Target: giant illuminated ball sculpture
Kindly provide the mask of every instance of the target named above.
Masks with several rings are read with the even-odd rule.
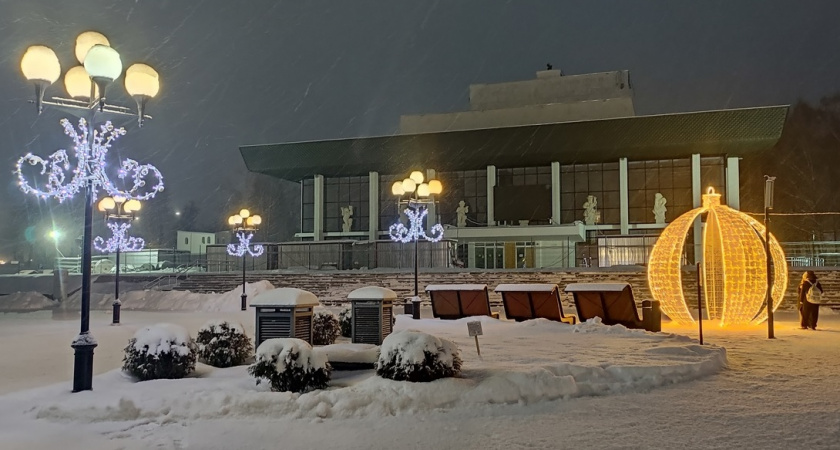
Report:
[[[766,303],[767,271],[764,243],[765,227],[750,216],[720,204],[720,195],[710,189],[708,194],[703,195],[703,205],[680,216],[665,228],[651,253],[648,270],[648,283],[654,298],[660,301],[662,310],[676,323],[689,324],[695,322],[686,304],[682,289],[681,268],[682,252],[688,232],[697,217],[704,213],[708,213],[703,234],[702,282],[704,290],[705,306],[709,319],[716,321],[722,326],[738,324],[758,324],[767,319]],[[777,240],[771,234],[769,246],[774,266],[772,293],[774,312],[781,302],[787,285],[787,267],[783,251]]]

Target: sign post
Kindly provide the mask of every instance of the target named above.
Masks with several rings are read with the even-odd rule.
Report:
[[[482,326],[480,321],[472,321],[467,323],[468,331],[469,335],[475,338],[476,347],[478,356],[481,356],[478,337],[483,334],[482,330]]]

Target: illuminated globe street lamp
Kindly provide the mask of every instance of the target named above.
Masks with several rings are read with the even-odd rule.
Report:
[[[232,226],[235,233],[239,241],[238,245],[232,243],[227,245],[227,253],[232,256],[237,256],[242,258],[242,280],[241,311],[247,310],[247,296],[245,288],[246,278],[246,254],[250,254],[254,259],[264,253],[264,247],[258,244],[251,246],[250,242],[262,221],[260,215],[252,215],[248,209],[243,209],[237,214],[233,215],[228,218],[228,224]]]
[[[23,74],[35,87],[35,104],[39,115],[46,104],[79,116],[78,129],[67,119],[60,120],[65,134],[73,140],[74,146],[72,156],[65,150],[59,150],[44,158],[29,153],[18,159],[16,170],[20,189],[43,199],[54,198],[62,202],[84,190],[85,196],[85,215],[82,250],[82,285],[80,333],[71,344],[75,351],[73,392],[92,390],[93,350],[98,344],[89,331],[93,205],[100,189],[111,196],[120,196],[128,200],[148,200],[163,190],[162,175],[157,168],[149,164],[140,164],[132,159],[125,159],[117,165],[117,180],[112,180],[105,171],[107,154],[114,141],[126,133],[125,129],[115,127],[107,120],[97,127],[93,124],[99,115],[137,116],[140,127],[148,117],[144,113],[147,101],[158,93],[160,85],[157,72],[145,64],[134,64],[125,71],[125,88],[136,101],[137,113],[126,107],[106,104],[106,92],[111,83],[123,74],[123,66],[119,53],[111,47],[107,38],[98,32],[86,31],[76,38],[75,55],[81,65],[71,68],[65,73],[64,84],[70,98],[56,98],[44,100],[45,89],[60,78],[61,68],[55,52],[48,47],[37,45],[29,47],[23,55],[20,65]],[[24,174],[24,167],[35,166],[35,172],[47,178],[31,184]],[[113,182],[119,180],[120,188]]]
[[[120,252],[134,252],[142,250],[146,242],[141,238],[126,236],[135,217],[135,213],[141,209],[141,203],[135,199],[127,199],[121,196],[104,197],[98,204],[99,211],[104,213],[107,227],[111,230],[112,236],[107,241],[98,235],[94,240],[93,244],[96,249],[104,253],[115,253],[116,270],[115,275],[115,299],[113,303],[112,324],[117,326],[120,322],[120,309],[121,303],[119,299]]]
[[[404,212],[408,218],[408,227],[400,223],[393,224],[389,229],[389,235],[393,241],[404,243],[414,242],[414,284],[413,313],[414,317],[419,319],[418,257],[418,243],[421,238],[431,242],[438,242],[443,238],[444,232],[443,228],[439,223],[431,226],[429,235],[424,229],[423,221],[428,214],[428,206],[435,203],[434,195],[441,194],[443,189],[442,184],[439,180],[430,180],[424,183],[424,174],[420,171],[413,171],[408,178],[401,181],[396,181],[392,186],[392,194],[398,197],[398,208],[405,207]]]

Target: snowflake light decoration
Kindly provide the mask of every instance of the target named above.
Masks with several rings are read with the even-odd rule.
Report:
[[[152,164],[141,164],[131,159],[122,160],[117,176],[122,180],[128,179],[131,184],[129,189],[118,189],[105,172],[106,164],[105,158],[113,142],[126,133],[125,128],[115,128],[110,121],[105,122],[99,130],[93,129],[93,141],[90,142],[88,125],[86,119],[80,118],[77,131],[69,120],[63,118],[60,122],[66,135],[73,139],[76,163],[74,167],[66,150],[62,148],[45,158],[29,153],[18,159],[15,172],[21,189],[24,193],[30,193],[42,198],[54,197],[62,203],[84,189],[86,182],[90,181],[94,194],[101,188],[112,196],[121,196],[128,199],[149,200],[164,189],[162,173]],[[43,188],[33,187],[23,174],[23,168],[25,164],[32,166],[41,166],[40,173],[48,178]],[[145,189],[146,181],[151,176],[157,181],[150,189]]]
[[[236,244],[231,243],[227,245],[227,253],[232,256],[242,257],[247,253],[253,257],[257,257],[263,254],[265,248],[261,245],[253,245],[253,251],[250,242],[253,237],[253,233],[240,232],[235,233],[240,243]]]
[[[423,219],[427,216],[428,212],[427,208],[421,206],[416,208],[406,208],[404,211],[409,219],[409,228],[407,228],[401,223],[392,224],[389,230],[389,234],[392,240],[398,242],[407,243],[423,239],[432,242],[439,242],[444,237],[444,229],[440,224],[436,224],[430,228],[431,235],[428,235],[423,228]]]
[[[118,250],[121,252],[134,252],[142,250],[145,246],[145,242],[142,238],[136,237],[127,237],[128,230],[132,225],[127,222],[122,223],[110,222],[106,223],[113,235],[107,241],[101,237],[97,236],[93,242],[93,246],[99,251],[105,253],[112,253]]]

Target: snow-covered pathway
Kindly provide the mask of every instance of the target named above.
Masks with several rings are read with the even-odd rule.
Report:
[[[840,315],[824,314],[819,332],[796,330],[794,315],[786,313],[779,316],[776,340],[767,341],[765,327],[736,331],[707,330],[706,342],[726,348],[730,369],[694,381],[606,396],[571,398],[515,404],[473,404],[460,407],[333,418],[250,417],[180,417],[173,414],[165,421],[157,417],[121,422],[85,421],[80,417],[57,421],[46,408],[41,414],[47,418],[33,421],[10,413],[19,398],[33,397],[38,390],[0,396],[0,436],[5,448],[145,448],[332,448],[391,449],[464,448],[497,449],[582,447],[587,448],[840,448]],[[57,386],[39,389],[68,390],[73,357],[66,341],[76,331],[78,321],[51,321],[47,313],[0,316],[0,391],[11,392],[61,381]],[[253,312],[212,313],[127,312],[122,327],[108,327],[109,314],[95,311],[92,328],[100,343],[96,356],[97,374],[120,366],[121,348],[138,326],[176,316],[178,322],[194,330],[209,318],[230,318],[242,321],[252,332]],[[666,326],[666,331],[694,337],[697,330]],[[610,345],[593,338],[592,345],[604,345],[599,351],[613,352]],[[114,372],[94,380],[94,388],[114,376]],[[470,352],[469,340],[460,339],[463,352]],[[487,354],[492,355],[493,345],[488,338]],[[30,413],[43,406],[31,405]]]

